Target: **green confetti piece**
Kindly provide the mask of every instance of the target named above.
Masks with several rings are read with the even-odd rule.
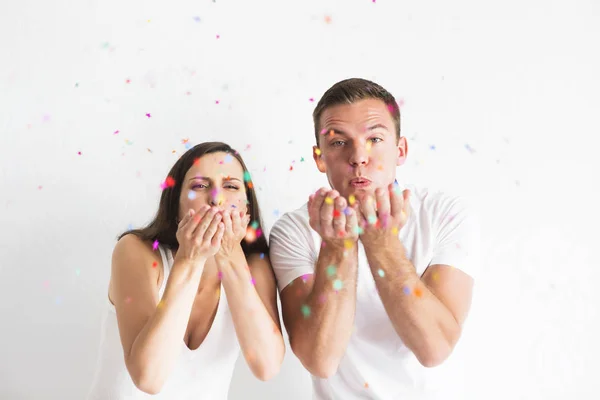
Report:
[[[378,273],[380,277],[384,277],[385,273],[381,268],[380,270],[379,268]]]
[[[333,282],[333,288],[337,291],[341,290],[343,286],[343,284],[341,280],[338,279]]]
[[[301,310],[304,316],[304,318],[308,318],[310,315],[310,307],[307,305],[302,305]]]
[[[245,182],[249,182],[251,181],[251,177],[249,171],[244,171],[244,180]]]
[[[328,265],[326,272],[327,272],[327,276],[331,278],[332,277],[336,274],[336,266],[334,265],[330,265],[329,267]]]

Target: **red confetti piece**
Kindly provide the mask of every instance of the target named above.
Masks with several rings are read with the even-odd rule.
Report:
[[[157,267],[157,263],[155,260],[152,265],[153,268],[156,268]]]

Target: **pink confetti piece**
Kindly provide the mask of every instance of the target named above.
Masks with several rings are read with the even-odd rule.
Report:
[[[309,98],[310,103],[311,102],[314,102],[314,98],[310,97],[312,98]]]
[[[151,118],[151,114],[149,113],[144,114],[148,117],[146,118]]]
[[[119,134],[119,132],[121,131],[117,130],[112,134],[114,135]]]
[[[153,250],[156,250],[158,248],[159,244],[158,240],[155,240],[153,244]]]
[[[78,155],[82,155],[82,152],[80,151],[79,150]]]

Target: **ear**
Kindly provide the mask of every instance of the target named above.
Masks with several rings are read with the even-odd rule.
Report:
[[[397,162],[397,166],[399,166],[403,165],[406,161],[408,149],[408,143],[405,136],[401,136],[398,142],[398,151]]]
[[[322,153],[318,146],[313,146],[313,159],[314,159],[318,169],[321,173],[325,173],[326,171],[326,165],[322,158]]]

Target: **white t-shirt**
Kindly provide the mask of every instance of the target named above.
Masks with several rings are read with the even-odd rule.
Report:
[[[228,304],[225,290],[221,287],[221,296],[211,328],[200,347],[194,350],[189,349],[182,338],[181,353],[172,371],[160,393],[152,395],[143,392],[135,386],[125,364],[122,345],[120,339],[116,314],[114,305],[106,298],[106,312],[104,316],[102,337],[93,384],[87,396],[87,400],[139,400],[143,399],[194,400],[226,400],[236,361],[240,353],[240,349]],[[159,292],[159,298],[162,298],[174,261],[171,250],[162,245],[158,245],[162,260],[164,277]]]
[[[453,399],[460,395],[460,362],[452,355],[440,366],[433,368],[424,368],[396,333],[377,292],[362,244],[359,239],[357,297],[356,312],[353,332],[349,344],[336,373],[328,379],[320,379],[312,375],[314,398],[319,400],[384,399]],[[411,210],[407,223],[399,232],[399,236],[416,271],[420,277],[429,265],[444,264],[460,269],[476,279],[479,262],[479,221],[466,199],[447,195],[442,192],[400,184],[401,189],[411,189],[410,201]],[[270,236],[270,257],[280,291],[298,277],[314,273],[322,238],[310,227],[307,204],[296,210],[286,213],[274,224]],[[450,383],[454,394],[449,398]]]

